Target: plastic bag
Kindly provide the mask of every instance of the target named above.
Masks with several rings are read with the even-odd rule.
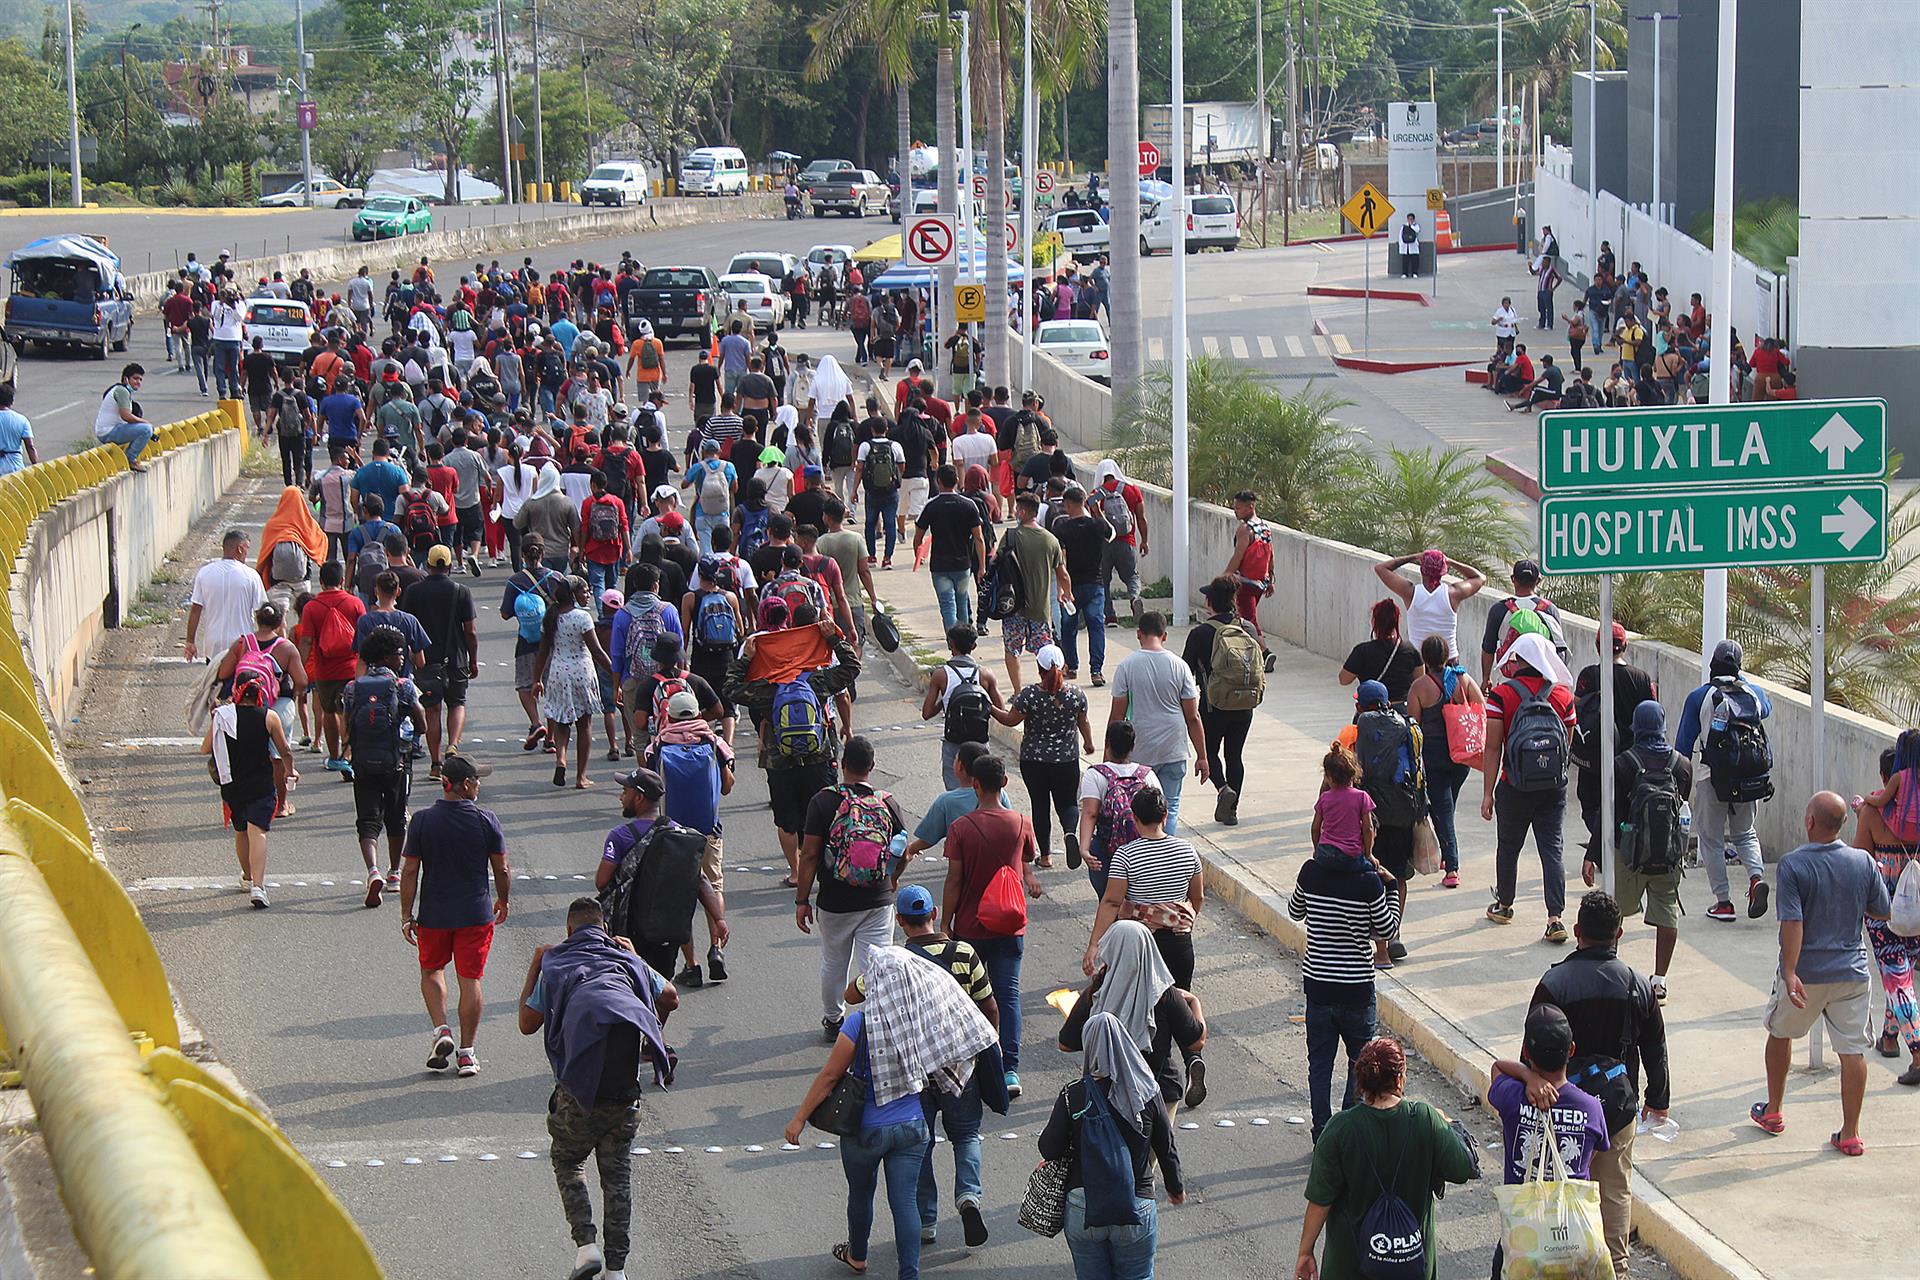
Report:
[[[1888,927],[1896,934],[1905,937],[1920,937],[1920,857],[1908,860],[1896,884],[1892,897],[1892,912]]]
[[[1438,840],[1429,817],[1422,817],[1413,827],[1412,857],[1413,869],[1417,875],[1437,875],[1442,870],[1442,857]]]
[[[1542,1114],[1543,1127],[1526,1182],[1494,1188],[1502,1217],[1503,1280],[1614,1280],[1615,1272],[1602,1227],[1598,1185],[1594,1181],[1569,1179],[1549,1111]]]

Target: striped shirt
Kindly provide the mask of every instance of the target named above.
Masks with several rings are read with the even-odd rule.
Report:
[[[1307,945],[1302,963],[1303,989],[1309,1000],[1322,1004],[1361,1005],[1372,995],[1374,980],[1374,940],[1390,938],[1400,921],[1396,896],[1388,891],[1369,863],[1356,858],[1341,866],[1317,857],[1303,865],[1287,906],[1289,917],[1306,923]]]
[[[1192,844],[1175,837],[1138,838],[1121,847],[1108,863],[1109,877],[1123,879],[1127,885],[1126,898],[1129,903],[1148,904],[1187,901],[1192,877],[1201,871],[1200,861]]]

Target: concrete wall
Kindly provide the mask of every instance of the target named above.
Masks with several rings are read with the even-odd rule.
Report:
[[[1110,388],[1074,372],[1043,351],[1036,351],[1032,389],[1045,398],[1046,410],[1069,452],[1103,448],[1106,443],[1106,433],[1112,419],[1113,394]],[[1018,333],[1010,337],[1009,352],[1013,370],[1005,382],[1010,388],[1017,382],[1025,338]]]
[[[1602,71],[1594,74],[1593,107],[1598,132],[1591,132],[1588,119],[1589,75],[1584,69],[1574,74],[1572,94],[1574,144],[1577,157],[1573,175],[1576,184],[1584,191],[1587,187],[1587,147],[1595,146],[1595,176],[1598,189],[1619,192],[1628,190],[1628,152],[1627,137],[1628,77],[1625,71]]]
[[[245,283],[281,270],[291,280],[304,268],[321,281],[341,280],[354,275],[363,264],[378,278],[391,270],[414,265],[423,255],[436,262],[456,262],[465,258],[485,259],[503,254],[660,228],[780,216],[784,209],[778,196],[770,194],[711,199],[665,198],[628,208],[588,211],[553,217],[437,231],[385,241],[350,243],[238,261],[234,264],[237,278]],[[172,271],[131,274],[127,282],[141,303],[156,303],[165,293]]]
[[[215,505],[240,473],[243,433],[230,430],[152,458],[145,473],[123,472],[52,507],[31,527],[12,578],[13,606],[29,666],[46,699],[56,733],[69,719],[84,678],[87,663],[106,629],[117,626],[124,608],[159,569],[167,553],[182,540],[195,522]]]

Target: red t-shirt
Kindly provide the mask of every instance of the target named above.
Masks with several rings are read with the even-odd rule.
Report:
[[[342,590],[320,592],[304,608],[295,632],[296,642],[303,638],[312,642],[305,660],[309,678],[316,681],[343,681],[353,679],[357,673],[356,657],[350,643],[356,621],[367,611],[359,598]],[[341,617],[349,644],[343,656],[328,656],[321,652],[321,637],[326,626],[326,614],[336,611]]]
[[[619,563],[626,545],[628,533],[628,519],[625,504],[610,494],[584,499],[581,511],[581,528],[588,529],[596,505],[607,508],[616,514],[621,533],[617,538],[604,540],[586,539],[582,553],[585,559],[597,564],[608,565]]]
[[[1749,365],[1755,374],[1764,375],[1773,375],[1779,372],[1784,362],[1780,352],[1771,348],[1763,347],[1752,354]]]
[[[1143,505],[1143,496],[1138,487],[1130,483],[1119,485],[1119,490],[1129,511],[1133,515],[1134,524],[1126,533],[1118,536],[1116,541],[1129,545],[1137,545],[1136,536]],[[1112,487],[1102,484],[1093,496],[1097,499],[1112,492]]]
[[[193,301],[188,293],[176,292],[169,295],[163,303],[161,309],[165,323],[171,328],[183,328],[191,317],[193,308]]]
[[[595,467],[605,472],[610,465],[616,465],[623,459],[628,482],[628,493],[641,493],[645,477],[645,469],[638,450],[624,444],[618,453],[610,448],[602,448],[595,460]]]
[[[1499,721],[1504,728],[1506,720],[1517,712],[1521,704],[1521,698],[1518,692],[1505,682],[1510,678],[1536,694],[1546,682],[1545,677],[1534,675],[1503,677],[1486,690],[1486,711],[1489,722]],[[1571,734],[1576,724],[1575,700],[1572,689],[1565,685],[1555,685],[1547,696],[1549,704],[1557,711]],[[1503,765],[1501,777],[1505,781],[1506,773]]]
[[[950,428],[953,418],[953,410],[948,401],[927,394],[923,408],[923,414],[939,423],[944,428]]]
[[[995,937],[982,927],[977,912],[982,893],[1001,866],[1015,866],[1038,859],[1037,846],[1030,819],[1010,809],[976,809],[955,821],[948,831],[945,855],[961,874],[960,901],[951,925],[954,936],[962,938]]]
[[[443,463],[427,467],[427,478],[429,486],[446,500],[447,507],[440,515],[440,528],[453,527],[458,519],[454,504],[459,482],[457,472]]]

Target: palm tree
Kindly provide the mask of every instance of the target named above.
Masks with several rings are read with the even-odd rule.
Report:
[[[1413,451],[1389,447],[1384,458],[1368,454],[1356,460],[1328,498],[1324,531],[1340,541],[1404,553],[1438,546],[1457,559],[1477,565],[1496,565],[1508,559],[1522,540],[1521,526],[1476,454],[1462,447]]]
[[[1542,101],[1555,101],[1574,71],[1586,67],[1589,25],[1580,5],[1558,3],[1553,0],[1504,0],[1511,11],[1505,20],[1505,66],[1517,77],[1529,76],[1538,79]],[[1603,70],[1615,69],[1617,52],[1625,49],[1627,36],[1622,19],[1622,0],[1595,0],[1596,68]],[[1490,104],[1494,97],[1495,31],[1483,31],[1480,51],[1484,61],[1476,78],[1481,82],[1481,94]]]
[[[824,81],[843,64],[849,51],[863,42],[872,45],[881,82],[895,97],[897,134],[897,161],[902,187],[901,195],[903,219],[911,212],[911,114],[910,91],[914,76],[913,48],[919,27],[917,6],[877,5],[861,0],[847,0],[812,23],[808,29],[814,45],[805,62],[805,76],[814,83]]]
[[[1139,140],[1138,26],[1134,0],[1108,0],[1108,196],[1110,203],[1110,380],[1116,396],[1126,396],[1141,378],[1144,346],[1140,291],[1139,220],[1139,191],[1136,158]]]

